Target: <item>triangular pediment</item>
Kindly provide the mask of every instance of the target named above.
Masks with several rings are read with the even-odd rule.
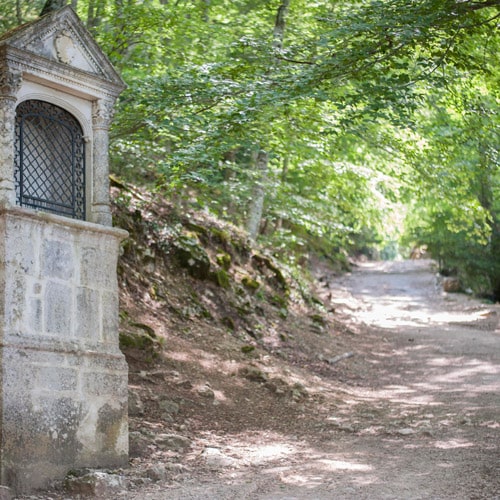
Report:
[[[67,6],[60,10],[46,15],[37,20],[19,27],[7,33],[0,38],[0,45],[7,45],[47,59],[94,75],[111,83],[123,86],[123,81],[112,65],[71,7]]]

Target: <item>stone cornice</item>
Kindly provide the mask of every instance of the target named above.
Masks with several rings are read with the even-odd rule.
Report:
[[[54,87],[61,86],[67,89],[72,89],[76,95],[80,94],[97,98],[108,96],[115,98],[123,91],[125,85],[112,82],[99,76],[47,58],[10,46],[0,46],[0,68],[12,72],[22,72],[29,80],[31,76],[49,83]]]
[[[128,237],[128,232],[122,229],[109,226],[105,226],[86,221],[78,220],[45,212],[15,206],[13,207],[0,207],[0,217],[4,216],[25,219],[33,220],[50,224],[79,229],[81,231],[87,231],[102,234],[106,234],[114,237],[121,241]]]

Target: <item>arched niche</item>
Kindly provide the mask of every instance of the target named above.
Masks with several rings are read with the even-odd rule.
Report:
[[[17,205],[31,208],[83,220],[86,218],[86,146],[83,128],[75,116],[62,107],[46,101],[35,99],[28,99],[17,105],[16,112],[14,174]]]

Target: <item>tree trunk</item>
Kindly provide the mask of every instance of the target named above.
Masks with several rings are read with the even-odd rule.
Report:
[[[233,149],[223,155],[224,168],[223,173],[224,177],[224,181],[228,184],[230,184],[234,181],[235,175],[236,156],[237,150]],[[227,210],[228,214],[235,214],[236,210],[235,204],[231,195],[232,190],[229,187],[230,198],[228,204]]]
[[[282,169],[281,176],[281,184],[285,184],[286,180],[287,180],[289,164],[289,155],[290,154],[286,153],[283,159]],[[274,225],[274,231],[277,231],[281,229],[283,225],[283,219],[282,217],[278,217],[275,224]]]
[[[284,35],[286,23],[286,16],[289,8],[290,0],[283,0],[281,4],[278,9],[275,21],[275,25],[273,33],[273,48],[278,50],[282,48],[283,46]]]
[[[250,238],[254,241],[257,237],[259,233],[260,221],[261,221],[264,208],[265,194],[265,184],[267,180],[268,168],[268,153],[262,150],[259,150],[253,155],[255,164],[256,178],[251,200],[248,219],[247,228]]]
[[[23,23],[21,7],[21,0],[16,0],[16,16],[17,24],[20,25]]]
[[[107,0],[89,0],[88,6],[87,17],[87,27],[90,31],[100,25],[101,21],[101,16]]]
[[[249,211],[249,215],[247,225],[247,229],[251,239],[255,240],[259,233],[260,222],[263,214],[265,197],[265,189],[268,173],[268,153],[259,148],[256,157],[255,163],[256,171],[255,184],[253,189],[253,193]],[[278,50],[282,49],[284,37],[286,16],[289,8],[290,0],[283,0],[277,11],[273,33],[273,49]]]

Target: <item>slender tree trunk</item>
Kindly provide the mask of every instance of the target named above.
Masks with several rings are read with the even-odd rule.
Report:
[[[252,198],[249,209],[249,215],[247,225],[247,230],[252,240],[256,239],[259,233],[260,223],[264,212],[265,190],[268,175],[269,163],[269,157],[268,153],[259,147],[255,161],[256,175]],[[273,49],[278,50],[282,49],[286,22],[286,17],[291,0],[283,0],[277,11],[273,33]]]
[[[204,22],[208,23],[210,19],[209,17],[209,13],[211,0],[202,0],[203,8],[203,18]]]
[[[281,174],[281,184],[285,183],[287,179],[289,166],[289,155],[290,154],[286,153],[283,159],[282,169]],[[283,219],[282,217],[278,217],[275,224],[274,225],[274,231],[277,231],[281,229],[283,225]]]
[[[100,25],[102,13],[106,4],[106,0],[89,0],[88,4],[87,19],[87,27],[90,31]]]
[[[21,7],[21,0],[16,0],[16,18],[18,25],[19,25],[23,23]]]
[[[288,12],[289,5],[291,0],[283,0],[281,4],[278,9],[275,21],[275,25],[273,35],[273,48],[278,50],[283,47],[284,35],[286,23],[286,16]]]
[[[229,184],[233,182],[235,175],[236,154],[237,150],[233,149],[224,154],[223,158],[224,164],[224,181]],[[230,198],[227,209],[228,214],[234,214],[236,211],[235,204],[231,195],[231,190],[229,187]]]
[[[264,210],[265,192],[265,184],[267,180],[268,170],[268,153],[262,150],[259,150],[253,155],[255,164],[256,178],[255,184],[253,190],[250,206],[247,226],[247,230],[252,240],[256,239],[259,233],[260,224]]]

